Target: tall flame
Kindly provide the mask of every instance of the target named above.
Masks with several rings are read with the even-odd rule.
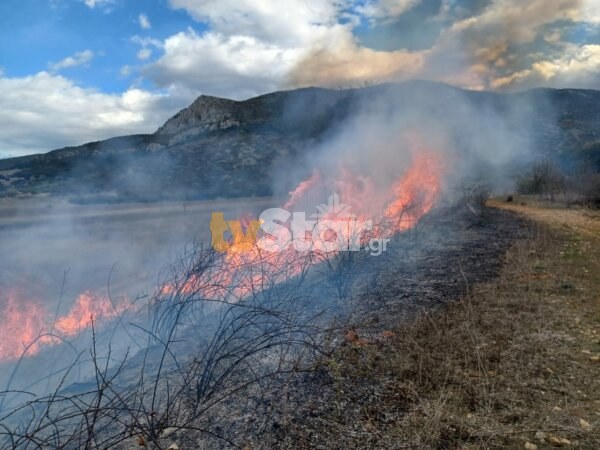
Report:
[[[341,194],[343,201],[352,207],[352,211],[360,220],[371,219],[386,227],[380,227],[375,232],[373,237],[385,237],[414,227],[424,215],[430,212],[441,192],[444,169],[443,159],[436,153],[418,144],[413,152],[411,164],[405,172],[387,189],[378,189],[373,178],[358,174],[343,166],[334,180],[327,185],[323,184],[324,177],[317,172],[308,179],[299,184],[298,188],[290,193],[290,199],[286,204],[286,208],[291,208],[307,197],[311,189],[320,189],[324,191],[331,189]]]
[[[385,208],[385,217],[396,221],[395,232],[407,230],[414,227],[422,217],[432,209],[441,190],[441,176],[442,168],[435,156],[427,154],[420,154],[415,156],[413,163],[409,171],[393,185],[394,200]]]

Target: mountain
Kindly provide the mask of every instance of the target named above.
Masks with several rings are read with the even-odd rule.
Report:
[[[273,93],[242,101],[202,96],[171,118],[153,134],[120,137],[52,151],[48,153],[0,160],[0,196],[45,193],[75,197],[81,201],[148,201],[172,199],[203,199],[223,197],[271,195],[274,183],[274,170],[294,166],[299,159],[324,142],[359,112],[370,111],[385,116],[400,113],[432,122],[451,120],[464,105],[489,117],[490,110],[497,117],[509,117],[506,122],[522,129],[524,116],[532,133],[532,144],[541,153],[563,161],[590,161],[600,167],[600,91],[568,89],[537,89],[514,94],[469,91],[431,82],[410,82],[344,90],[309,88]],[[484,124],[469,124],[472,134]]]

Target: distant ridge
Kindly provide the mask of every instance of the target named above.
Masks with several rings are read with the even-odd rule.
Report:
[[[502,114],[512,108],[530,108],[534,143],[540,152],[557,158],[589,161],[600,166],[600,91],[572,89],[536,89],[513,94],[469,91],[438,83],[415,81],[399,84],[387,84],[356,89],[334,90],[313,87],[272,93],[242,101],[237,101],[203,95],[168,120],[154,134],[126,136],[55,150],[48,153],[0,160],[0,196],[47,194],[75,197],[81,201],[145,201],[267,195],[272,194],[274,169],[286,166],[324,140],[356,112],[368,107],[407,112],[416,109],[441,120],[454,114],[457,102],[467,102],[471,107]]]

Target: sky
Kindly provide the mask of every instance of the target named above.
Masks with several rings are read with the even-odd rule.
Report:
[[[155,0],[1,0],[0,5],[0,157],[21,156],[126,134],[152,133],[172,115],[202,94],[241,100],[276,90],[315,85],[340,88],[419,79],[438,81],[470,89],[508,92],[540,87],[600,89],[600,0]]]

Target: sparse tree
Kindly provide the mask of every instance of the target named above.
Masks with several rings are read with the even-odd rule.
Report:
[[[534,194],[542,197],[546,196],[553,202],[557,194],[564,192],[566,185],[566,176],[555,163],[547,159],[545,159],[534,164],[526,174],[518,180],[518,191],[523,194]]]

